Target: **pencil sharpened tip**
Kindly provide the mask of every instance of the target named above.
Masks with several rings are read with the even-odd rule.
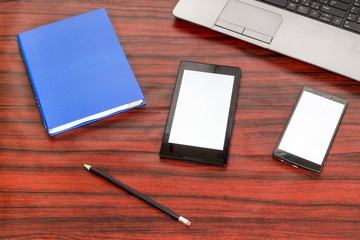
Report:
[[[91,166],[86,164],[83,164],[86,169],[89,170],[90,170]]]

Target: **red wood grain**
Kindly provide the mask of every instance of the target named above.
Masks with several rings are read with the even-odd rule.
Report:
[[[0,239],[238,239],[360,239],[360,83],[316,67],[174,18],[171,12],[177,0],[121,0],[95,1],[89,0],[55,1],[37,0],[30,1],[8,0],[0,2]],[[52,137],[46,134],[16,38],[18,33],[102,7],[105,7],[136,77],[144,93],[147,105]],[[160,159],[158,155],[180,60],[187,60],[241,67],[243,71],[230,149],[229,165],[224,168]],[[272,153],[301,89],[304,85],[347,98],[349,104],[321,175],[308,174],[279,162],[272,157]],[[89,172],[83,167],[83,163],[91,164],[191,220],[193,224],[188,228],[134,197]]]

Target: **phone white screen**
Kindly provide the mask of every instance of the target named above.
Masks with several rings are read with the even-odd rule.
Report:
[[[301,98],[298,103],[284,135],[280,143],[278,148],[282,150],[307,160],[317,164],[321,165],[332,139],[332,138],[342,114],[345,105],[324,97],[314,94],[310,92],[304,91]]]

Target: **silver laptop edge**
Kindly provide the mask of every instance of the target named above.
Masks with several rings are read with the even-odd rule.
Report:
[[[320,22],[268,5],[252,0],[180,0],[173,11],[173,15],[178,18],[184,20],[206,27],[231,36],[303,61],[323,68],[336,73],[346,76],[360,82],[360,35]]]

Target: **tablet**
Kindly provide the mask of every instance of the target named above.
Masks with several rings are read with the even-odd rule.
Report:
[[[274,151],[273,155],[282,161],[290,164],[294,166],[311,172],[320,173],[321,171],[342,118],[348,102],[343,99],[308,87],[304,87],[298,99],[297,103],[277,145]]]
[[[241,72],[240,68],[200,63],[184,61],[181,61],[180,65],[167,122],[164,133],[160,153],[160,157],[165,158],[198,162],[208,164],[222,166],[226,166],[227,162],[231,135],[234,116],[235,111]]]

